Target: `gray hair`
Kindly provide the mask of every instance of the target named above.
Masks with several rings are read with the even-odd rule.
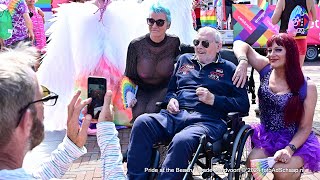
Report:
[[[206,33],[215,34],[215,42],[218,43],[222,43],[221,33],[217,30],[211,27],[206,26],[201,28],[198,30],[198,33],[202,32]]]
[[[32,75],[32,71],[31,67],[35,64],[37,57],[37,53],[36,49],[32,47],[28,47],[26,43],[19,43],[15,49],[6,49],[2,52],[0,52],[0,104],[1,108],[0,113],[0,147],[3,147],[9,142],[13,132],[19,120],[20,115],[19,111],[25,106],[29,103],[33,101],[35,96],[36,81]]]

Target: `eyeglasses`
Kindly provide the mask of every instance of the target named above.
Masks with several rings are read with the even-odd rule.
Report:
[[[49,106],[54,106],[56,104],[58,97],[58,95],[56,93],[52,92],[47,88],[46,87],[41,85],[43,92],[42,90],[43,95],[41,99],[34,101],[33,101],[29,103],[21,109],[20,108],[19,113],[20,115],[16,126],[17,128],[20,123],[21,119],[24,113],[28,108],[30,105],[38,102],[42,102],[44,105]]]
[[[31,12],[29,12],[30,19],[31,18],[33,17],[33,13]]]
[[[147,23],[149,26],[153,26],[155,22],[158,27],[162,27],[164,25],[165,21],[166,20],[160,19],[156,20],[152,18],[147,18]]]
[[[198,46],[200,43],[201,41],[201,45],[205,48],[208,48],[210,46],[210,42],[208,40],[200,41],[196,39],[194,40],[193,41],[194,46]]]

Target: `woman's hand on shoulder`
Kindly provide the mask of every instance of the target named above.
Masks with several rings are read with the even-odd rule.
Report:
[[[235,72],[232,78],[233,84],[237,86],[235,87],[239,87],[243,88],[245,86],[247,79],[247,72],[248,62],[244,60],[241,60],[236,68]]]

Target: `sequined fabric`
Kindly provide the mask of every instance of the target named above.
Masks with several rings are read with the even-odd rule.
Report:
[[[259,107],[261,114],[260,118],[261,122],[261,124],[265,126],[266,130],[275,131],[283,130],[284,129],[289,130],[290,134],[294,134],[297,128],[296,124],[292,124],[287,127],[285,127],[284,120],[284,109],[287,102],[292,96],[292,93],[281,94],[277,94],[273,93],[269,87],[269,81],[270,75],[272,71],[270,70],[265,76],[261,78],[261,84],[258,91],[259,101]]]

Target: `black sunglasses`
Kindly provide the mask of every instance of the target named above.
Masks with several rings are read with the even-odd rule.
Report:
[[[42,102],[44,105],[49,106],[54,106],[56,104],[58,97],[58,95],[52,92],[47,88],[46,87],[41,85],[41,86],[43,90],[43,95],[41,99],[34,101],[33,101],[29,103],[18,111],[20,115],[16,126],[17,128],[20,123],[21,119],[24,113],[28,108],[30,105],[38,102]]]
[[[29,12],[30,19],[32,16],[33,18],[33,13],[31,12]]]
[[[164,25],[165,21],[166,20],[160,19],[156,20],[152,18],[147,18],[147,23],[149,26],[153,26],[155,22],[158,27],[162,27]]]
[[[193,41],[194,46],[198,46],[200,43],[201,41],[201,45],[205,48],[208,48],[210,46],[210,42],[208,40],[200,41],[196,39],[194,40]]]

